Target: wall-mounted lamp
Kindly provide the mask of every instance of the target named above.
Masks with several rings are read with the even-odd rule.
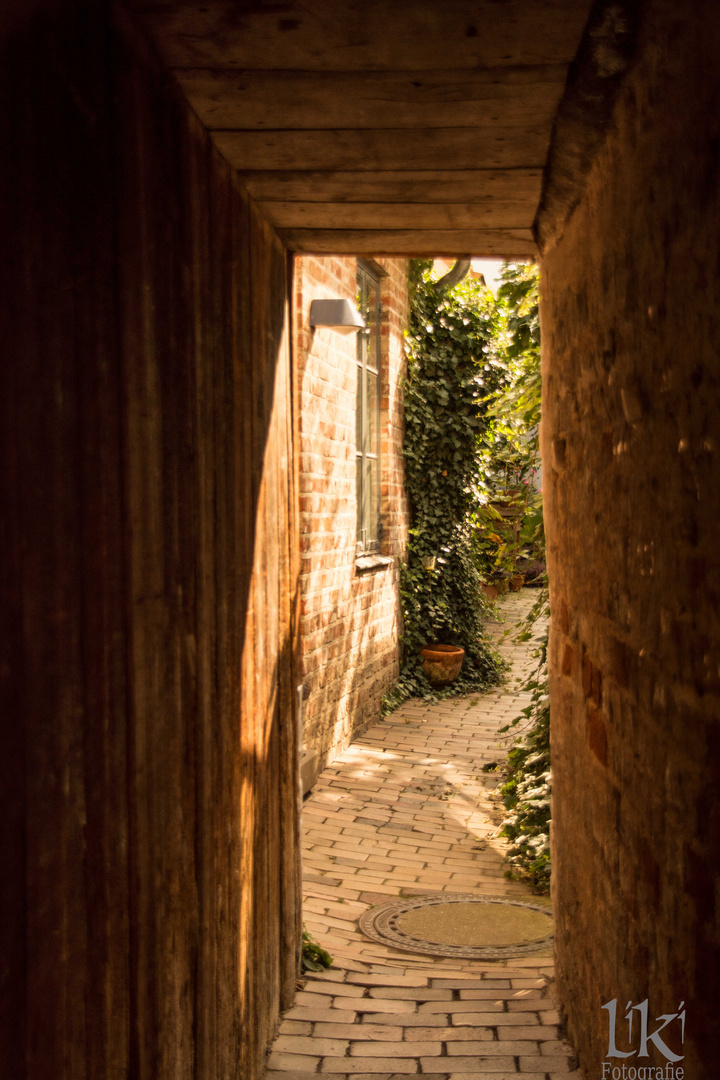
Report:
[[[311,301],[309,323],[312,328],[323,326],[332,328],[338,332],[346,334],[355,332],[359,329],[365,328],[366,324],[361,314],[349,299],[324,299]]]

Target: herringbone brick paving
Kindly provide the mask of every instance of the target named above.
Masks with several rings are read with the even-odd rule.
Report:
[[[304,918],[306,927],[335,957],[331,969],[310,977],[283,1019],[268,1060],[267,1080],[304,1080],[313,1073],[340,1080],[392,1080],[412,1074],[431,1074],[437,1080],[465,1080],[476,1074],[485,1080],[567,1078],[574,1066],[572,1049],[558,1035],[558,1016],[549,993],[553,970],[551,952],[505,961],[463,961],[433,958],[402,952],[364,939],[356,921],[369,907],[396,897],[441,891],[510,897],[531,895],[526,885],[506,879],[505,842],[497,837],[489,795],[499,781],[482,770],[483,764],[503,758],[498,728],[517,715],[529,699],[517,686],[534,667],[534,642],[516,644],[509,633],[531,606],[536,596],[528,590],[506,597],[500,606],[503,621],[489,627],[511,667],[506,683],[490,692],[429,705],[415,699],[366,731],[322,775],[304,807]]]

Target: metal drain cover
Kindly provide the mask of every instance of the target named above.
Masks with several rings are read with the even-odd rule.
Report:
[[[467,959],[499,959],[524,956],[548,947],[552,943],[553,926],[552,913],[545,907],[528,901],[494,897],[439,893],[393,901],[365,912],[359,920],[359,928],[371,940],[402,951],[434,956]]]

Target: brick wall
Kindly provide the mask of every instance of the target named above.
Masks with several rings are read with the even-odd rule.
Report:
[[[685,1077],[708,1077],[717,1073],[717,1003],[720,999],[720,873],[720,802],[716,793],[720,764],[720,302],[718,288],[720,209],[719,19],[711,2],[684,6],[656,0],[646,5],[638,55],[615,108],[613,123],[561,243],[543,259],[544,451],[548,551],[552,585],[553,815],[554,898],[557,915],[557,978],[572,1037],[590,1077],[599,1077],[609,1038],[604,1002],[618,998],[618,1046],[624,1048],[626,1002],[649,999],[650,1019],[686,1007]],[[665,1065],[665,1058],[653,1050],[652,1063]],[[633,1056],[627,1066],[647,1064]]]
[[[301,624],[302,671],[304,694],[304,747],[319,752],[321,765],[334,758],[366,725],[378,717],[380,700],[398,674],[400,615],[398,594],[399,564],[407,533],[408,513],[403,484],[401,375],[405,364],[403,331],[407,321],[407,261],[380,259],[382,320],[381,391],[381,483],[382,553],[394,558],[390,566],[360,573],[355,566],[356,518],[355,410],[356,390],[356,338],[323,327],[311,332],[308,321],[312,299],[356,297],[356,259],[299,257],[295,262],[295,350],[299,396],[301,572],[302,609]]]

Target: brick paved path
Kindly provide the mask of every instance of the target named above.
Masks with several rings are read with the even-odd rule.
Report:
[[[521,959],[479,962],[429,958],[400,951],[366,940],[357,928],[357,918],[371,906],[395,897],[442,891],[499,896],[530,896],[528,887],[505,878],[504,842],[494,837],[488,794],[499,781],[481,770],[484,763],[502,758],[497,730],[528,702],[515,685],[533,668],[532,643],[518,646],[502,636],[530,608],[537,594],[529,590],[507,597],[502,606],[505,623],[491,627],[512,667],[505,686],[486,694],[429,705],[414,699],[368,730],[323,773],[304,807],[304,918],[307,929],[335,956],[328,972],[311,976],[283,1019],[268,1061],[267,1080],[305,1080],[309,1072],[346,1080],[384,1080],[419,1073],[459,1080],[477,1074],[485,1080],[522,1076],[531,1078],[567,1077],[574,1064],[570,1047],[560,1039],[549,984],[553,972],[551,950]]]

